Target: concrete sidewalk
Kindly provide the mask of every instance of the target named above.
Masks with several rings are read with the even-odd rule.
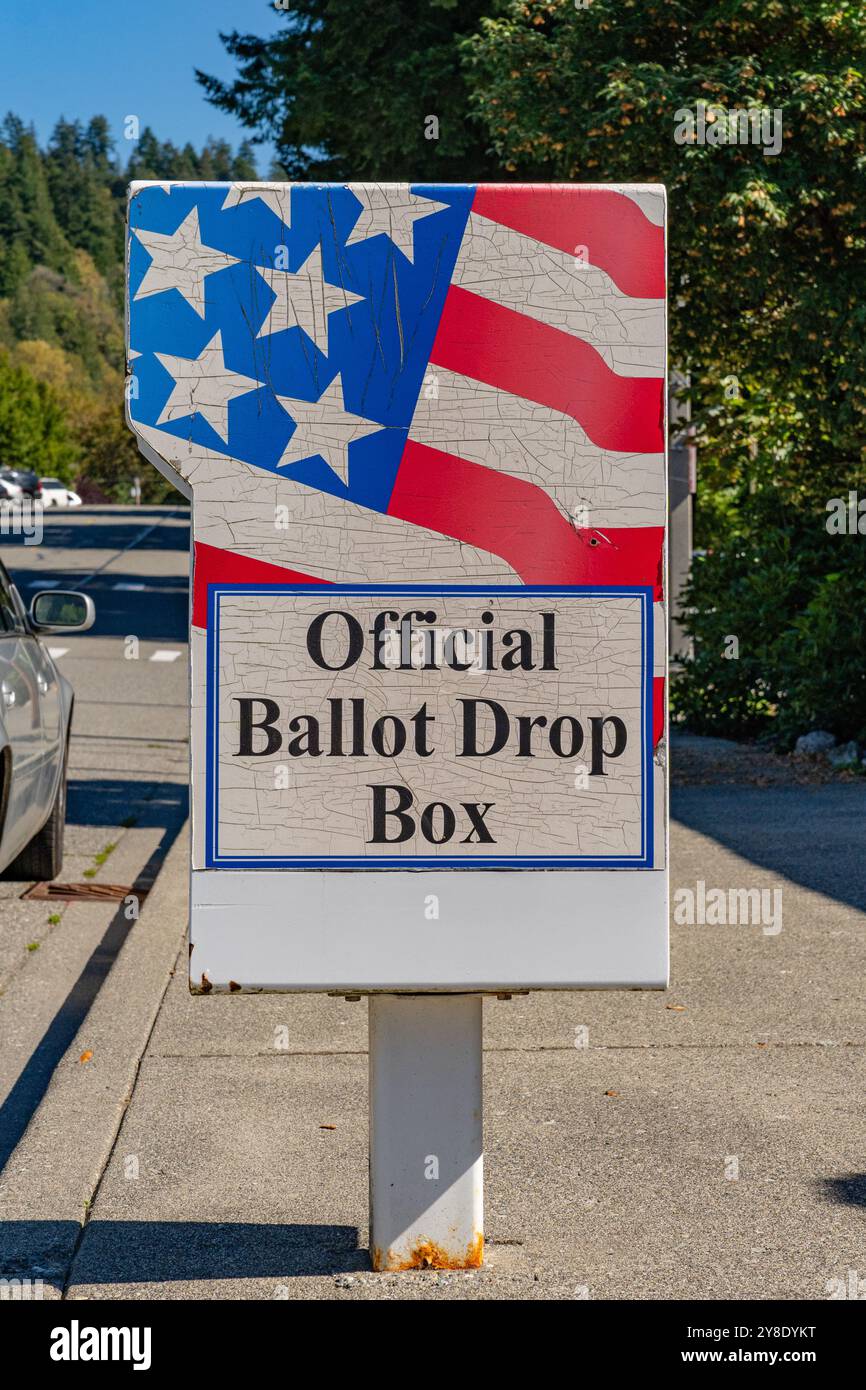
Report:
[[[186,991],[185,836],[172,849],[151,898],[0,1182],[0,1275],[39,1278],[68,1298],[828,1298],[828,1281],[866,1276],[864,1069],[865,788],[858,784],[808,787],[690,787],[673,794],[671,893],[680,888],[782,888],[783,929],[774,934],[757,925],[674,925],[671,992],[546,994],[485,1003],[486,1259],[477,1273],[372,1274],[367,1263],[366,1004],[316,996],[190,997]]]

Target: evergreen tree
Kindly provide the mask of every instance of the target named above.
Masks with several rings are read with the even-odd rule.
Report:
[[[285,14],[286,28],[268,39],[236,32],[222,36],[226,49],[238,62],[239,76],[231,83],[197,70],[196,75],[214,105],[233,114],[260,138],[274,141],[280,163],[292,179],[345,179],[476,180],[501,175],[501,163],[489,155],[489,136],[470,108],[470,90],[461,60],[461,41],[477,29],[484,15],[499,10],[498,0],[389,0],[371,10],[355,0],[294,0]]]
[[[23,273],[25,265],[45,265],[61,272],[69,268],[72,249],[56,217],[44,160],[38,147],[34,131],[25,127],[18,117],[8,115],[0,129],[0,144],[5,152],[0,164],[0,242],[5,252],[4,291],[14,288],[15,278]],[[9,249],[16,242],[23,252],[26,262],[20,253],[10,275]]]
[[[231,180],[242,182],[255,181],[258,176],[254,147],[251,141],[245,139],[239,147],[236,155],[231,162],[230,173],[226,176]]]
[[[87,251],[102,272],[108,272],[122,256],[123,240],[123,224],[121,214],[111,190],[111,168],[108,162],[108,148],[104,138],[107,132],[93,131],[94,122],[87,132],[78,121],[70,122],[60,119],[49,142],[45,163],[51,197],[56,218],[71,245]]]
[[[107,182],[111,182],[115,171],[114,144],[110,132],[110,127],[106,117],[99,115],[90,119],[84,134],[84,143],[94,167]]]
[[[12,114],[0,126],[0,466],[18,464],[70,478],[76,462],[110,495],[127,501],[130,477],[139,472],[150,501],[168,494],[170,487],[138,459],[134,437],[123,424],[123,254],[127,183],[130,179],[255,179],[256,171],[248,141],[235,154],[226,141],[210,139],[200,153],[189,143],[180,149],[145,127],[125,169],[118,163],[106,117],[96,116],[86,123],[60,118],[44,151],[40,150],[33,131]]]
[[[141,180],[158,180],[166,177],[161,168],[161,146],[155,134],[150,126],[145,126],[127,163],[126,176],[128,181]]]

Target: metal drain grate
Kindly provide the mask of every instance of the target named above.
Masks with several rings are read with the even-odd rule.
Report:
[[[65,883],[43,881],[36,883],[21,895],[22,900],[36,900],[80,902],[109,902],[122,901],[132,895],[142,902],[147,895],[148,889],[136,889],[131,886],[93,882]]]

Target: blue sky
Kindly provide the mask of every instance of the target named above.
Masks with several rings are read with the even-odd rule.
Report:
[[[129,146],[123,135],[123,117],[134,113],[162,139],[199,146],[211,134],[237,145],[246,133],[233,117],[209,105],[193,74],[195,66],[225,78],[233,76],[236,66],[219,41],[219,32],[235,30],[263,35],[275,32],[287,22],[266,0],[66,0],[0,0],[0,115],[10,110],[35,127],[43,143],[59,116],[85,119],[101,113],[109,119],[123,163]],[[266,173],[272,150],[266,146],[258,156],[260,172]]]

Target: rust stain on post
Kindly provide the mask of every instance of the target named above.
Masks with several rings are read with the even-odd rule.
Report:
[[[374,1270],[394,1272],[429,1269],[434,1270],[456,1270],[481,1267],[483,1260],[484,1236],[479,1231],[464,1251],[458,1254],[451,1253],[433,1241],[420,1239],[411,1249],[406,1259],[396,1259],[391,1249],[384,1252],[377,1246],[372,1249],[371,1254]]]

